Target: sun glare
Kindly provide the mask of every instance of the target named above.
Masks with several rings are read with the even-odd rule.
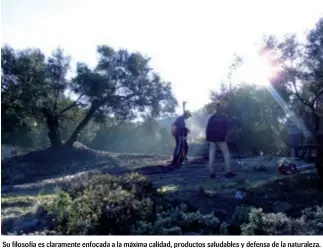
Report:
[[[237,79],[238,81],[265,87],[269,85],[269,79],[274,77],[278,74],[279,68],[271,64],[269,59],[266,55],[260,56],[259,55],[251,59],[245,61],[246,63],[242,65],[237,74]]]

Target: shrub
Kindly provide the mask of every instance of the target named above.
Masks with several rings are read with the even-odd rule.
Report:
[[[243,205],[237,205],[234,212],[232,215],[232,218],[227,228],[229,233],[233,235],[240,235],[241,233],[241,225],[249,222],[249,213],[252,211],[250,210],[254,207]]]
[[[249,221],[249,215],[253,207],[249,206],[241,205],[237,205],[239,206],[236,206],[235,210],[232,216],[232,219],[231,224],[237,226],[239,226],[245,223],[248,223]]]
[[[53,217],[53,227],[54,231],[60,234],[86,235],[104,235],[111,234],[115,235],[138,234],[182,234],[187,233],[214,234],[220,232],[220,221],[211,213],[207,215],[203,215],[198,211],[189,211],[187,206],[183,204],[175,204],[165,199],[147,178],[136,173],[132,173],[118,177],[109,175],[99,174],[84,175],[74,179],[65,185],[55,199],[53,203],[48,204],[44,207],[49,215]]]
[[[241,228],[242,232],[242,235],[317,235],[323,233],[323,206],[318,208],[318,206],[314,208],[308,208],[302,211],[302,216],[299,218],[292,218],[288,217],[283,213],[263,213],[263,209],[252,209],[249,215],[249,223],[245,224],[242,224]]]

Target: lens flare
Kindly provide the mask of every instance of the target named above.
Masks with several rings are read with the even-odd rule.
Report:
[[[246,63],[240,67],[237,74],[237,78],[240,82],[244,82],[250,84],[254,84],[258,86],[268,86],[270,83],[270,79],[274,78],[277,75],[281,68],[271,60],[269,56],[264,53],[262,55],[258,55],[250,58],[246,60]]]

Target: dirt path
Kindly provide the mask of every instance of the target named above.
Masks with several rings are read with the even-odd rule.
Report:
[[[237,172],[237,176],[229,179],[223,177],[223,169],[224,165],[222,161],[216,162],[215,170],[217,175],[215,179],[209,178],[209,170],[207,164],[187,164],[178,169],[170,171],[164,170],[169,161],[158,158],[154,160],[150,157],[146,159],[139,157],[139,159],[135,156],[127,156],[122,160],[120,159],[121,166],[113,168],[106,166],[104,161],[100,163],[102,166],[95,165],[93,170],[87,170],[83,172],[37,181],[38,182],[10,185],[2,185],[2,196],[23,195],[32,195],[53,193],[60,185],[81,174],[93,171],[100,171],[113,174],[118,175],[128,172],[133,171],[147,175],[152,181],[156,185],[166,191],[185,190],[194,190],[204,188],[207,190],[228,189],[236,190],[238,188],[243,188],[255,183],[261,182],[277,176],[276,171],[276,166],[278,158],[270,161],[261,157],[241,159],[242,164],[238,164],[238,160],[232,160],[232,168]],[[83,167],[92,168],[86,165]]]
[[[164,160],[152,161],[151,158],[147,161],[139,160],[141,161],[133,161],[137,158],[128,159],[127,157],[127,163],[124,163],[122,167],[113,168],[104,166],[104,162],[101,163],[102,167],[94,166],[95,169],[69,175],[39,181],[31,183],[18,184],[12,185],[2,185],[2,196],[23,195],[32,195],[53,193],[60,185],[79,175],[92,171],[104,171],[102,172],[118,175],[131,171],[136,171],[147,175],[157,186],[161,187],[171,185],[176,185],[177,188],[188,189],[197,189],[201,187],[205,187],[218,188],[220,183],[222,188],[227,183],[227,188],[233,185],[240,184],[242,186],[250,181],[254,181],[265,180],[272,176],[275,172],[272,166],[267,165],[267,172],[253,172],[252,168],[255,164],[259,164],[256,159],[251,160],[245,159],[243,165],[238,166],[234,160],[233,163],[233,167],[238,173],[237,177],[230,179],[224,179],[222,175],[220,179],[210,179],[207,164],[193,164],[183,165],[182,168],[171,171],[165,171],[165,166],[168,162],[168,160]],[[218,167],[223,167],[223,163],[219,161],[215,170],[222,174]],[[130,159],[136,166],[129,166],[131,163]]]

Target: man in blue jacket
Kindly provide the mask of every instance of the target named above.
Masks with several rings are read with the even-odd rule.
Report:
[[[183,159],[187,159],[186,158],[188,152],[187,135],[189,131],[187,127],[186,126],[185,120],[191,117],[191,115],[190,111],[185,111],[183,115],[179,116],[172,125],[172,135],[174,136],[176,143],[175,149],[174,151],[172,164],[179,164],[183,162]],[[181,152],[183,151],[184,148],[184,157],[181,156]]]
[[[220,148],[224,157],[225,165],[225,177],[232,177],[236,176],[234,172],[232,172],[231,167],[231,158],[229,150],[226,141],[226,137],[230,128],[235,124],[239,124],[234,120],[229,118],[223,113],[225,113],[221,106],[217,106],[217,112],[210,117],[207,124],[206,131],[206,139],[209,143],[209,161],[210,177],[215,179],[214,164],[216,149],[217,144]]]

